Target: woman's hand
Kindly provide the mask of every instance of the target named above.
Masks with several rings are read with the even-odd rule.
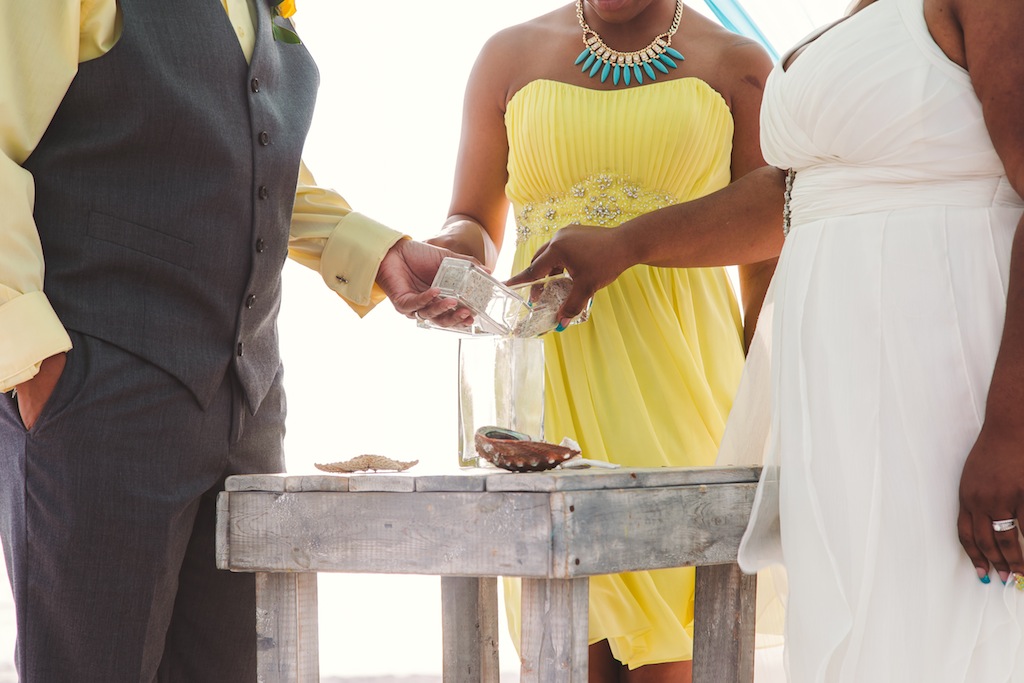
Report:
[[[965,463],[960,484],[960,510],[958,520],[959,540],[978,571],[979,579],[986,583],[990,566],[995,568],[1004,584],[1012,573],[1024,575],[1024,561],[1018,523],[1024,516],[1024,429],[997,429],[984,426]],[[999,531],[993,528],[993,522],[1013,520],[1014,524],[1009,530]]]
[[[527,283],[540,278],[566,271],[573,277],[573,285],[557,315],[560,324],[564,327],[581,312],[595,292],[611,283],[625,270],[638,262],[631,259],[630,252],[621,242],[619,229],[572,225],[559,229],[551,240],[537,251],[529,267],[508,280],[506,284],[512,286]]]
[[[55,386],[63,372],[66,362],[66,353],[60,353],[41,361],[39,372],[31,379],[16,386],[17,403],[22,420],[26,430],[31,430],[51,396]]]

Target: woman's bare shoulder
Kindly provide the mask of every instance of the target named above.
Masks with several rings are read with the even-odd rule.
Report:
[[[567,5],[520,23],[505,28],[497,32],[486,41],[482,52],[500,59],[515,57],[520,61],[525,50],[549,44],[559,39],[564,38],[567,32],[575,28],[575,15],[572,5]],[[567,21],[571,16],[572,22]]]
[[[565,61],[561,56],[567,48],[570,52],[576,47],[580,34],[573,5],[565,5],[549,13],[503,29],[492,36],[484,45],[474,68],[474,78],[495,87],[506,103],[525,83],[540,78],[559,78],[558,65]],[[571,66],[573,60],[569,59],[567,64]]]
[[[695,12],[690,12],[688,28],[685,38],[689,44],[680,48],[686,55],[694,74],[710,84],[731,102],[734,97],[752,93],[759,97],[768,74],[773,66],[772,58],[763,46],[754,40],[730,31],[713,21]]]

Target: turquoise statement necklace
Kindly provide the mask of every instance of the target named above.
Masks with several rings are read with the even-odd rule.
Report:
[[[586,46],[575,61],[576,65],[582,65],[582,72],[589,72],[591,79],[600,73],[600,81],[605,83],[610,75],[614,85],[619,85],[620,79],[627,87],[633,80],[642,85],[645,74],[652,81],[656,80],[657,74],[656,70],[668,75],[670,68],[677,68],[676,60],[683,61],[685,56],[670,46],[672,38],[679,28],[683,7],[681,0],[677,0],[673,23],[667,32],[658,35],[647,47],[631,52],[620,52],[608,46],[596,31],[587,24],[583,12],[583,0],[576,0],[576,6],[578,21],[584,33],[583,39]]]

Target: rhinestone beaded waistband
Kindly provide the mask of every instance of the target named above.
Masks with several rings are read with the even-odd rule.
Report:
[[[613,227],[631,218],[679,202],[676,198],[664,192],[645,188],[626,177],[607,174],[596,174],[575,184],[563,195],[553,196],[542,202],[530,202],[516,208],[515,218],[518,244],[538,235],[548,237],[560,228],[573,223],[606,227]]]

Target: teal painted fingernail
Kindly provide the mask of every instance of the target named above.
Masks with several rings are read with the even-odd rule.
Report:
[[[986,575],[982,577],[981,576],[980,581],[984,584],[989,584],[991,580],[989,576],[987,575]]]
[[[566,327],[561,323],[560,323],[556,326],[555,331],[557,332],[561,332],[565,331]]]

